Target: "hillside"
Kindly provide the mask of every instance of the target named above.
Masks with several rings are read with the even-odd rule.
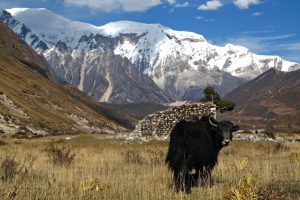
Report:
[[[94,102],[89,98],[67,85],[63,87],[59,86],[52,81],[54,78],[48,68],[49,67],[45,59],[39,55],[14,33],[10,30],[0,21],[0,130],[1,134],[15,134],[16,137],[23,137],[52,134],[73,134],[81,132],[114,133],[123,130],[122,128],[93,110],[85,104]],[[84,99],[85,103],[78,101],[78,99]]]
[[[249,82],[239,87],[230,93],[225,97],[234,101],[237,106],[233,112],[228,112],[225,116],[237,121],[241,118],[241,123],[243,127],[252,129],[259,128],[264,128],[268,130],[298,131],[300,131],[300,78],[300,70],[292,72],[282,72],[274,69],[271,69]]]

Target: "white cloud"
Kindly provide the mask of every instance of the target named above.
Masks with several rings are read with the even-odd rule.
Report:
[[[205,22],[215,22],[216,20],[217,19],[210,18],[208,19],[204,19]]]
[[[295,42],[287,44],[281,44],[276,46],[279,47],[279,48],[291,51],[295,51],[299,52],[300,50],[300,41],[296,42]],[[300,57],[297,58],[300,59]]]
[[[177,3],[176,5],[175,3],[175,7],[189,7],[189,3],[187,1],[181,4]]]
[[[264,14],[263,12],[255,12],[251,14],[254,16],[260,16]]]
[[[99,10],[107,12],[109,12],[120,9],[126,11],[130,12],[139,11],[145,11],[151,8],[152,7],[159,5],[163,3],[162,0],[64,0],[65,4],[73,5],[81,7],[87,7],[93,10]],[[174,0],[167,0],[167,1],[163,1],[169,3],[170,4],[176,3],[176,1]]]
[[[196,20],[203,20],[205,22],[215,22],[216,20],[217,19],[210,18],[206,18],[203,16],[198,16],[197,15]]]
[[[167,0],[167,2],[171,5],[175,4],[176,2],[176,0]]]
[[[274,36],[267,36],[261,37],[257,37],[258,39],[270,41],[275,40],[279,40],[286,39],[296,36],[296,34],[292,33],[291,34],[287,34]]]
[[[295,34],[291,33],[292,34],[287,34],[271,36],[259,36],[243,35],[228,39],[227,43],[232,43],[236,45],[244,46],[257,53],[268,53],[271,51],[286,51],[297,50],[300,48],[300,44],[298,43],[288,43],[290,42],[285,43],[284,40],[287,39],[291,38],[295,36]]]
[[[235,6],[239,7],[241,9],[248,9],[251,4],[257,5],[261,3],[260,0],[234,0],[234,2],[233,2]]]
[[[204,4],[201,5],[197,8],[200,10],[216,10],[220,8],[221,6],[222,8],[222,4],[220,0],[212,0],[208,1]]]
[[[196,18],[197,20],[201,20],[205,18],[202,16],[197,16]]]
[[[275,29],[270,29],[272,30],[250,30],[239,32],[241,34],[261,34],[274,33],[275,31]]]

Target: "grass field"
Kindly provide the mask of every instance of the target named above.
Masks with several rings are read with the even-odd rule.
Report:
[[[167,149],[168,142],[150,142],[142,144],[134,143],[127,143],[121,140],[108,139],[103,136],[80,135],[69,140],[62,136],[42,138],[33,140],[10,140],[6,139],[0,141],[1,176],[0,185],[0,199],[18,199],[22,200],[33,199],[49,199],[53,200],[72,199],[126,199],[130,200],[143,199],[225,199],[260,199],[300,199],[300,143],[286,145],[282,144],[260,142],[256,143],[235,141],[221,151],[218,164],[212,173],[215,183],[212,187],[200,187],[192,189],[192,194],[176,193],[172,187],[172,176],[164,163],[164,159]],[[53,162],[45,151],[49,144],[54,144],[55,147],[65,147],[75,154],[74,160],[68,165],[54,165]],[[6,157],[11,156],[18,164],[12,177],[5,177],[5,169],[11,170],[12,166],[7,166],[3,164]]]

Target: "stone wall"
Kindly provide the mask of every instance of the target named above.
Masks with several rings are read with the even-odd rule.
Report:
[[[150,138],[156,138],[167,139],[172,129],[176,123],[183,119],[188,120],[192,120],[196,117],[200,117],[204,115],[211,115],[216,116],[216,106],[211,103],[194,103],[192,104],[186,104],[179,106],[174,106],[164,111],[160,111],[150,115],[146,117],[137,124],[135,131],[136,136]]]

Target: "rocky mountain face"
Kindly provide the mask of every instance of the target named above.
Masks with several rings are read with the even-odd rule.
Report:
[[[214,86],[219,93],[226,94],[241,84],[255,77],[271,68],[275,68],[282,71],[292,71],[300,68],[299,64],[286,61],[276,56],[261,56],[252,53],[246,48],[229,44],[222,47],[209,44],[203,36],[195,33],[180,31],[176,31],[158,24],[146,24],[124,21],[114,22],[98,27],[88,24],[69,20],[46,9],[37,9],[15,8],[2,12],[0,18],[15,32],[38,52],[44,55],[58,77],[90,95],[98,101],[117,103],[138,102],[151,102],[160,103],[175,100],[194,100],[199,99],[203,89],[208,85]],[[126,71],[128,72],[123,78],[124,82],[114,79]],[[109,66],[119,64],[122,63],[120,69]],[[144,97],[140,97],[141,91],[146,91]],[[132,66],[136,68],[135,76],[131,74],[134,68]],[[106,59],[117,59],[116,63]],[[119,73],[118,75],[112,76],[113,73]],[[123,85],[127,81],[132,83]],[[124,87],[115,87],[120,85]]]
[[[48,69],[49,65],[43,57],[39,55],[4,24],[0,21],[0,135],[5,136],[11,136],[23,138],[27,138],[51,134],[74,134],[82,131],[86,132],[115,133],[119,130],[125,131],[125,129],[94,111],[88,104],[95,104],[91,98],[88,98],[66,85],[60,86],[53,82],[53,78],[51,73]]]
[[[233,119],[231,120],[237,121],[241,120],[241,123],[244,128],[253,129],[263,128],[272,131],[272,130],[295,131],[300,131],[300,78],[300,69],[293,72],[283,72],[273,69],[271,69],[256,78],[232,91],[225,97],[236,102],[236,108],[231,112],[226,113],[223,117]]]
[[[48,61],[58,76],[62,79],[88,94],[90,96],[100,102],[118,103],[120,104],[134,102],[149,102],[162,103],[167,102],[171,99],[164,94],[160,88],[147,76],[140,73],[136,67],[127,59],[109,52],[94,49],[88,52],[81,51],[73,51],[72,53],[67,51],[48,51],[46,55]],[[75,59],[73,59],[72,55],[77,54]]]
[[[39,39],[33,31],[24,24],[16,20],[8,12],[3,11],[1,18],[7,25],[36,50],[36,51],[45,56],[53,71],[55,72],[56,78],[72,85],[83,91],[98,101],[102,102],[119,103],[144,102],[152,102],[161,104],[169,101],[172,99],[164,94],[162,90],[152,81],[152,79],[142,73],[127,59],[115,54],[111,51],[105,51],[96,48],[86,51],[82,48],[70,50],[66,43],[59,40],[50,50],[51,43]],[[87,40],[82,36],[81,41]]]

